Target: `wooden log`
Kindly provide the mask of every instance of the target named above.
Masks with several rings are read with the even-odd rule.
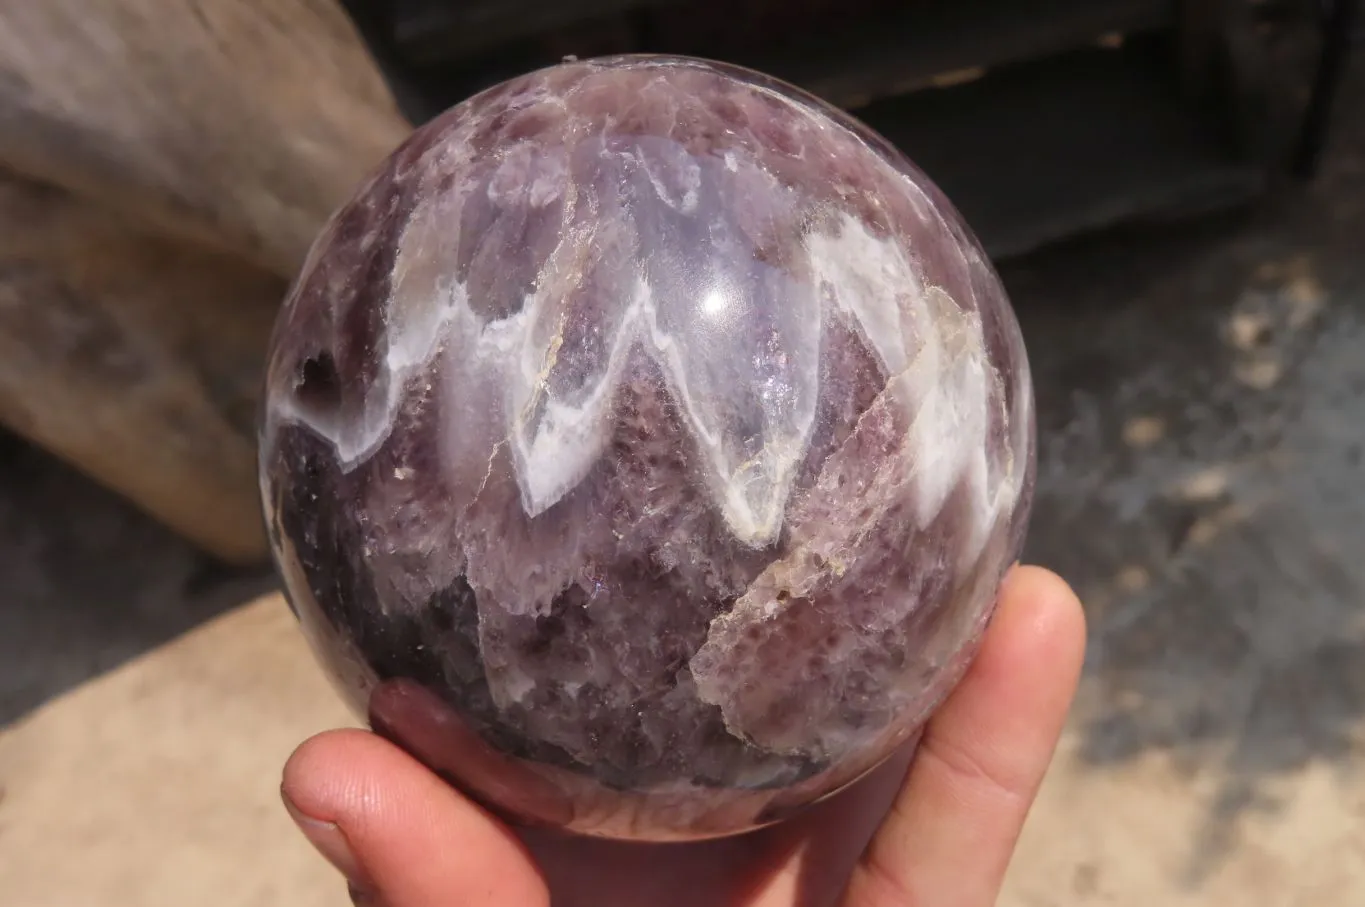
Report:
[[[327,215],[409,131],[369,55],[336,0],[112,0],[45,0],[0,4],[0,165],[37,180],[54,184],[151,221],[159,230],[243,255],[283,274],[292,275]]]
[[[257,563],[267,556],[256,481],[254,433],[255,411],[267,337],[286,284],[280,277],[218,253],[160,238],[127,218],[64,192],[0,174],[0,421],[131,500],[210,553],[232,563]]]
[[[255,481],[254,415],[269,327],[284,289],[328,215],[409,130],[360,40],[334,0],[48,1],[0,4],[0,422],[70,462],[226,562],[253,563],[266,555]]]

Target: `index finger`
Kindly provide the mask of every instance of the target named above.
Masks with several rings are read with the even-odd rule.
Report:
[[[999,606],[978,656],[965,678],[929,723],[911,768],[886,820],[856,866],[843,907],[884,907],[929,904],[951,907],[989,907],[994,904],[1019,834],[1054,751],[1079,680],[1085,641],[1084,617],[1077,597],[1060,578],[1041,568],[1024,567],[1013,570],[1001,589]]]

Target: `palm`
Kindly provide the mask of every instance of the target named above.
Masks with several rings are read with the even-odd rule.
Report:
[[[644,904],[666,907],[817,907],[836,903],[858,859],[895,797],[910,757],[907,749],[863,781],[789,822],[741,837],[687,844],[661,845],[624,844],[539,833],[521,835],[552,891],[555,907],[633,907]]]
[[[859,783],[787,823],[744,836],[694,844],[640,845],[572,838],[540,831],[516,833],[470,802],[411,756],[376,735],[355,731],[328,732],[301,745],[285,768],[282,790],[286,805],[309,839],[350,879],[357,902],[391,907],[436,907],[447,904],[517,907],[881,907],[923,903],[986,907],[994,903],[1018,834],[1046,769],[1077,685],[1084,645],[1084,622],[1078,601],[1061,580],[1041,569],[1013,570],[980,655],[962,683],[926,728],[912,759],[908,749]]]

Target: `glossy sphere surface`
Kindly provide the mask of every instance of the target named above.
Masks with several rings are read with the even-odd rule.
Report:
[[[1020,550],[1034,473],[1032,390],[1022,340],[1000,283],[977,243],[936,188],[883,140],[823,103],[756,74],[684,58],[631,57],[560,64],[490,89],[419,130],[324,230],[284,308],[272,344],[262,434],[262,487],[272,539],[291,603],[332,678],[370,722],[472,795],[513,819],[609,837],[668,840],[732,834],[780,819],[857,779],[910,737],[965,670],[991,611],[1001,576]]]

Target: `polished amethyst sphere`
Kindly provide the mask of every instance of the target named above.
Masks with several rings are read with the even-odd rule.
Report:
[[[758,74],[687,58],[627,57],[560,64],[487,90],[418,130],[324,229],[284,307],[272,342],[261,443],[261,479],[270,533],[289,599],[328,672],[371,723],[468,793],[509,819],[608,837],[673,840],[732,834],[778,820],[850,783],[909,740],[966,669],[1023,537],[1035,468],[1032,390],[1024,346],[1001,284],[973,236],[937,189],[881,137],[822,102]]]

